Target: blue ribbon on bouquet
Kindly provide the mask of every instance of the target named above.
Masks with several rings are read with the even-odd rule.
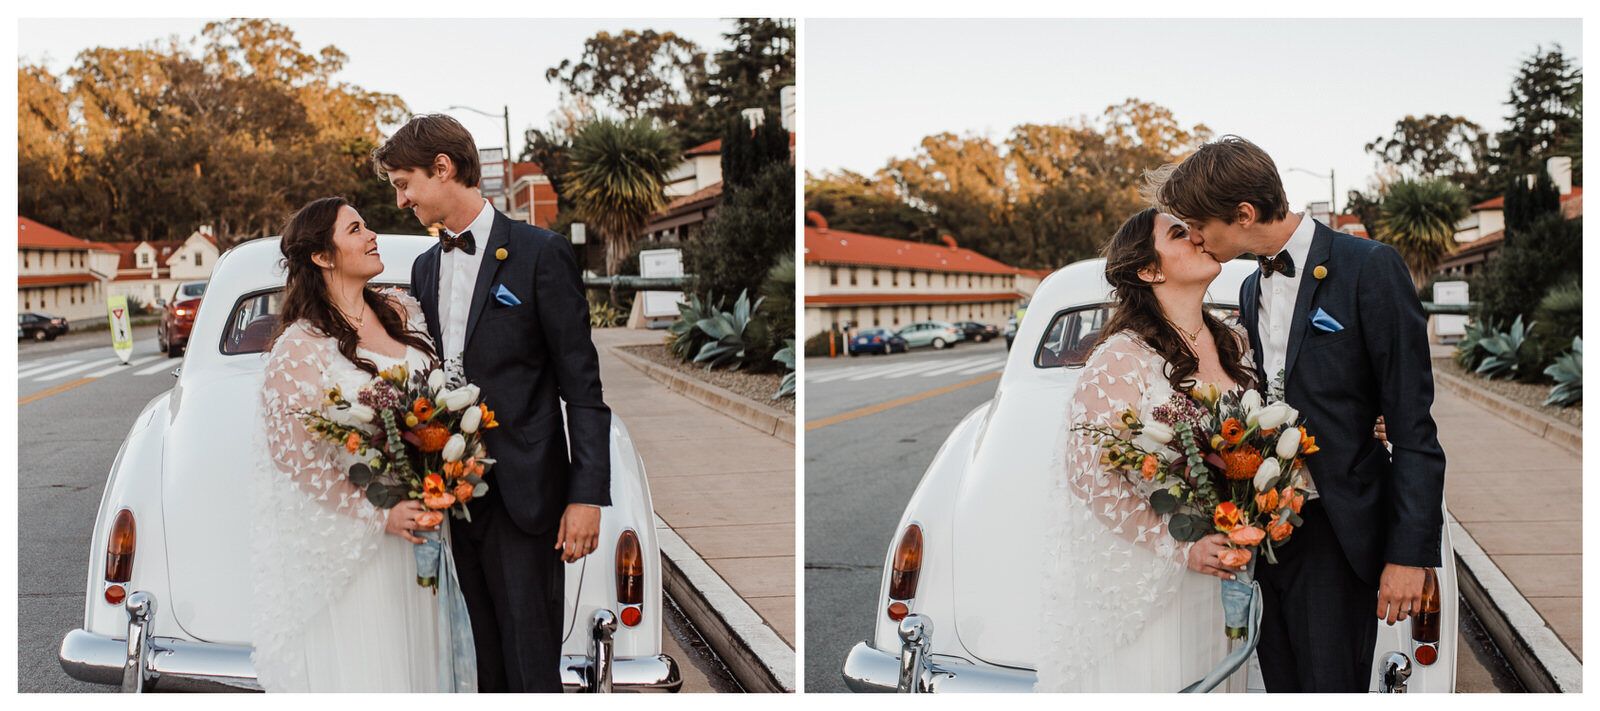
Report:
[[[1182,689],[1179,693],[1208,693],[1246,662],[1259,644],[1263,609],[1262,595],[1259,582],[1252,580],[1222,580],[1224,606],[1228,626],[1239,626],[1236,618],[1247,609],[1248,621],[1248,631],[1244,644],[1229,654],[1210,672],[1202,679]]]
[[[440,693],[476,693],[478,689],[474,640],[469,617],[452,557],[446,549],[440,531],[421,531],[416,534],[425,541],[413,547],[419,585],[427,585],[426,580],[433,578],[437,587],[435,591],[439,606],[438,623],[439,652],[438,656]]]

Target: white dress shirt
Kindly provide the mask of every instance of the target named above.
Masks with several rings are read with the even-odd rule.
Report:
[[[1315,221],[1301,212],[1299,223],[1288,241],[1280,251],[1287,251],[1294,264],[1295,274],[1291,277],[1279,271],[1259,279],[1258,333],[1262,347],[1262,358],[1266,390],[1281,398],[1280,380],[1286,368],[1286,359],[1290,334],[1300,285],[1310,267],[1307,262],[1315,230]],[[1318,498],[1308,467],[1303,473],[1307,477],[1308,499]],[[1276,253],[1262,256],[1276,257]]]
[[[469,255],[459,248],[441,254],[439,281],[439,298],[438,309],[443,343],[439,345],[441,357],[446,360],[460,357],[464,350],[465,333],[478,273],[484,258],[485,249],[494,221],[495,209],[484,199],[482,210],[463,232],[471,232],[476,247],[474,254]]]

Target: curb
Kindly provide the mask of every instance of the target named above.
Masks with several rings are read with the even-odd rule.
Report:
[[[1481,406],[1502,418],[1576,455],[1582,456],[1582,432],[1580,428],[1498,395],[1475,387],[1463,377],[1434,368],[1434,379],[1471,402]]]
[[[664,587],[695,625],[709,645],[747,691],[775,693],[792,693],[796,691],[795,671],[796,653],[675,531],[657,516],[655,520],[657,537],[663,562]]]
[[[764,405],[714,385],[687,377],[670,369],[627,352],[621,346],[606,346],[612,354],[652,378],[665,384],[669,391],[678,393],[757,430],[791,444],[796,442],[796,427],[793,415]]]
[[[1583,665],[1458,521],[1451,517],[1448,522],[1457,564],[1457,577],[1459,589],[1523,684],[1530,691],[1552,693],[1577,693],[1582,691]]]

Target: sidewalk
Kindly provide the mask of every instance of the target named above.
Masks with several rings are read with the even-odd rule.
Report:
[[[1582,457],[1544,441],[1524,428],[1534,423],[1517,423],[1461,395],[1436,375],[1434,415],[1447,461],[1445,499],[1453,517],[1550,630],[1581,664],[1582,656]],[[1504,600],[1490,592],[1500,607],[1518,607],[1516,600]],[[1532,635],[1538,629],[1524,629],[1532,619],[1517,624],[1519,634]],[[1471,546],[1458,541],[1456,547],[1465,562]],[[1435,347],[1436,355],[1448,355],[1451,349]]]
[[[796,625],[795,544],[795,447],[668,389],[614,354],[611,347],[661,343],[665,332],[614,328],[593,330],[607,403],[628,428],[647,470],[656,515],[751,607],[793,652]]]

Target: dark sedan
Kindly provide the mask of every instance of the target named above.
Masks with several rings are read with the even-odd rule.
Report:
[[[851,339],[848,345],[848,351],[851,356],[857,356],[863,353],[888,354],[895,352],[906,352],[909,348],[906,340],[889,329],[875,328],[860,331]]]
[[[996,326],[973,321],[956,323],[955,325],[962,330],[965,338],[974,342],[982,342],[999,337],[1002,333]]]
[[[29,312],[19,314],[19,338],[31,338],[38,341],[52,340],[68,331],[69,327],[65,318]]]

